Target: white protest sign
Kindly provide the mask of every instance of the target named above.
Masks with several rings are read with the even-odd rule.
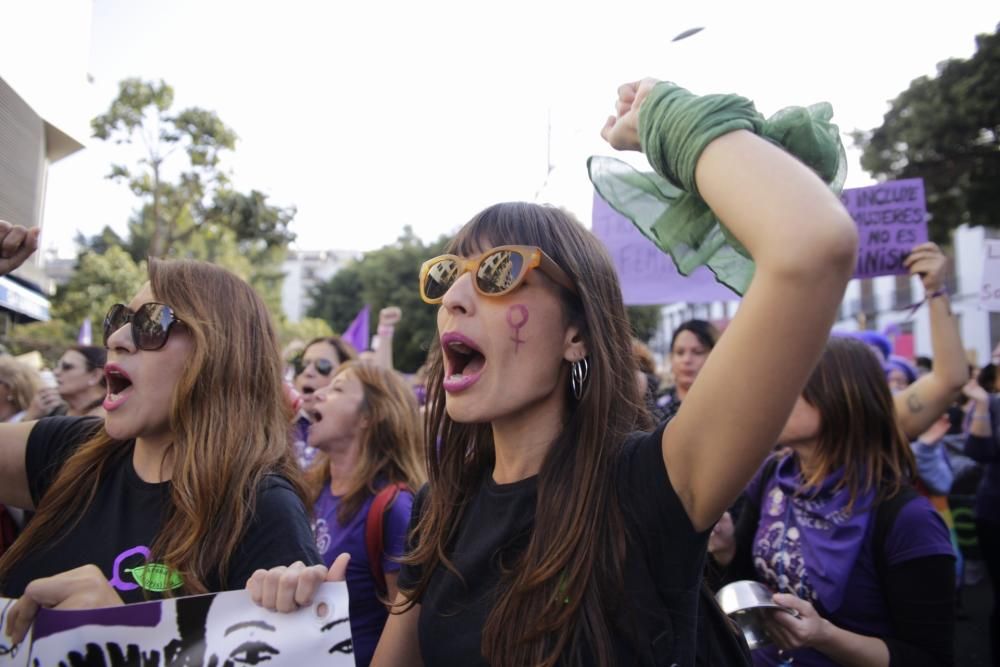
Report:
[[[980,296],[980,306],[983,310],[992,311],[1000,311],[1000,240],[986,240],[982,285]]]
[[[0,597],[0,667],[42,667],[66,665],[108,666],[119,665],[142,665],[200,667],[267,663],[271,667],[298,667],[317,665],[332,667],[354,667],[354,660],[348,613],[348,595],[345,582],[323,584],[310,607],[288,614],[267,611],[253,603],[246,591],[241,591],[168,599],[101,609],[74,611],[40,610],[28,639],[17,646],[11,646],[3,630],[12,600]]]

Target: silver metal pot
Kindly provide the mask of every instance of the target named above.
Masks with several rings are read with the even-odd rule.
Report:
[[[765,630],[765,621],[771,609],[778,609],[794,614],[794,611],[773,602],[771,591],[761,583],[750,580],[742,580],[731,583],[716,592],[716,599],[723,611],[738,624],[751,650],[773,643]]]

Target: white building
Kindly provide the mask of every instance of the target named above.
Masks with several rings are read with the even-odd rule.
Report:
[[[282,288],[282,310],[290,322],[298,322],[304,317],[310,305],[310,293],[313,287],[329,280],[339,270],[351,262],[360,259],[361,253],[356,251],[336,250],[313,251],[301,250],[290,250],[282,268],[285,278]]]
[[[848,286],[835,331],[855,331],[864,328],[882,332],[895,328],[900,334],[913,334],[914,355],[932,357],[929,322],[927,307],[921,307],[911,314],[911,306],[924,297],[918,278],[886,276],[867,281],[852,280]],[[953,311],[959,324],[963,342],[971,361],[981,366],[990,361],[992,351],[1000,341],[1000,314],[983,311],[979,306],[979,293],[982,283],[984,239],[1000,237],[1000,233],[980,227],[970,228],[962,225],[955,233],[952,262],[953,276],[948,285]],[[705,304],[672,304],[664,307],[662,333],[653,340],[653,350],[662,361],[666,361],[672,331],[685,320],[693,318],[705,319],[724,325],[735,313],[739,303],[734,301]]]
[[[36,2],[5,3],[0,24],[0,219],[29,227],[41,226],[43,218],[47,173],[49,165],[83,148],[83,138],[89,135],[88,117],[80,111],[86,107],[80,103],[86,91],[91,19],[91,3],[78,0],[40,0]],[[37,254],[11,277],[0,277],[0,322],[49,319],[41,252]]]

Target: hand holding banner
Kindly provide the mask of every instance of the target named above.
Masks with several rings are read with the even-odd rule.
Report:
[[[300,667],[304,665],[353,666],[354,660],[349,621],[347,588],[345,582],[323,583],[310,606],[291,613],[272,612],[253,604],[246,590],[161,600],[99,609],[72,611],[44,609],[39,611],[29,639],[16,646],[9,646],[4,626],[12,599],[0,598],[0,667],[56,667],[62,664],[108,665],[131,664],[187,665],[197,667],[212,664],[254,664],[265,661],[273,667]]]

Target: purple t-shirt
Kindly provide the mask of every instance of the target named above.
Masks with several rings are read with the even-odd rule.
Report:
[[[813,602],[820,614],[837,626],[849,631],[870,636],[889,636],[891,631],[889,613],[876,573],[874,545],[872,541],[875,520],[870,520],[857,558],[848,576],[841,604],[832,612],[826,610],[818,600]],[[913,499],[901,508],[886,536],[884,551],[888,567],[916,558],[940,555],[954,555],[948,531],[942,519],[927,499],[921,496]],[[754,557],[758,580],[769,583],[775,573],[768,572],[767,561],[775,561],[760,552],[769,535],[781,530],[777,524],[785,518],[785,514],[762,511],[755,538]],[[801,649],[784,653],[793,657],[795,667],[834,667],[838,664],[814,649]],[[770,645],[752,652],[755,667],[780,665],[777,647]],[[747,490],[747,497],[768,499],[777,487],[777,478],[773,476],[760,496],[760,478],[753,479]],[[802,569],[794,566],[782,569],[781,576],[788,577],[788,584],[795,590],[809,587],[798,579]]]
[[[388,615],[386,608],[378,599],[374,580],[371,573],[365,538],[366,519],[375,497],[369,497],[346,525],[341,525],[336,518],[341,497],[331,495],[328,485],[319,497],[314,510],[314,531],[317,549],[328,567],[339,554],[346,552],[351,555],[346,578],[350,599],[349,608],[355,662],[358,667],[363,667],[369,664]],[[401,565],[393,560],[403,556],[413,500],[411,493],[402,490],[384,516],[384,556],[382,560],[383,573],[396,573]]]

